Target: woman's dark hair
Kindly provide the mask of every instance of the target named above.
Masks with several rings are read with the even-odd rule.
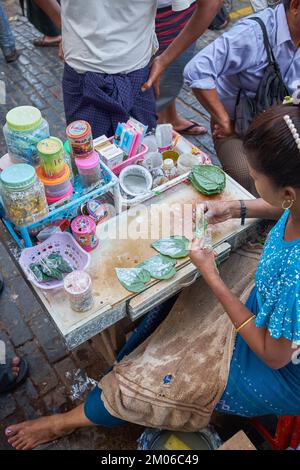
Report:
[[[296,188],[300,188],[300,151],[290,129],[287,125],[284,119],[284,115],[289,115],[300,136],[300,106],[292,105],[279,105],[270,108],[255,119],[248,130],[244,139],[244,148],[250,165],[257,171],[270,178],[277,187],[291,186]]]

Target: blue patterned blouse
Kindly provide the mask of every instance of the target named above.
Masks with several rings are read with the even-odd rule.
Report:
[[[271,231],[265,245],[255,276],[255,287],[247,302],[247,306],[256,316],[256,327],[267,327],[272,337],[277,338],[285,338],[293,342],[291,346],[294,350],[293,358],[288,365],[278,370],[273,370],[263,363],[249,347],[240,335],[238,335],[233,356],[227,386],[216,410],[246,416],[257,416],[270,414],[283,415],[300,415],[300,267],[300,238],[293,241],[285,241],[284,236],[286,224],[290,213],[287,209]]]

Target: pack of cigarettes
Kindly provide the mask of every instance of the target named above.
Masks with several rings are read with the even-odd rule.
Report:
[[[124,156],[124,152],[114,144],[110,144],[110,146],[108,146],[98,151],[101,159],[110,169],[119,164],[122,163]]]
[[[101,136],[94,140],[94,147],[97,152],[99,152],[103,149],[107,147],[111,146],[111,143],[109,139],[104,135]]]

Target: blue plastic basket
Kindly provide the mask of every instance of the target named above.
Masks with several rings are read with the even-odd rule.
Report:
[[[49,214],[45,217],[25,227],[17,227],[8,219],[4,216],[3,221],[7,229],[20,248],[29,247],[33,246],[30,232],[34,231],[36,232],[44,226],[49,224],[57,220],[65,219],[69,219],[69,220],[77,215],[78,207],[90,200],[104,195],[108,193],[113,193],[114,187],[119,184],[118,179],[104,163],[100,161],[101,173],[101,184],[93,189],[88,190],[82,186],[79,176],[75,176],[73,196],[71,200],[65,204],[59,207],[50,207]]]

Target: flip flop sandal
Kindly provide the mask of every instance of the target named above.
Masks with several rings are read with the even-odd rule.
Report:
[[[205,127],[194,121],[190,120],[190,121],[192,124],[183,129],[180,130],[174,129],[177,133],[181,134],[192,135],[203,135],[207,133],[207,129]],[[190,132],[192,130],[196,128],[196,127],[200,127],[202,130],[202,131],[198,133],[194,133]]]
[[[12,369],[12,361],[10,361],[10,365],[6,364],[0,364],[0,394],[9,392],[13,390],[24,382],[28,374],[29,365],[25,359],[21,359],[19,365],[19,372],[16,378],[13,374]]]
[[[62,40],[59,40],[51,42],[46,41],[42,38],[38,39],[33,40],[33,45],[36,47],[57,47],[60,45],[61,41]]]

